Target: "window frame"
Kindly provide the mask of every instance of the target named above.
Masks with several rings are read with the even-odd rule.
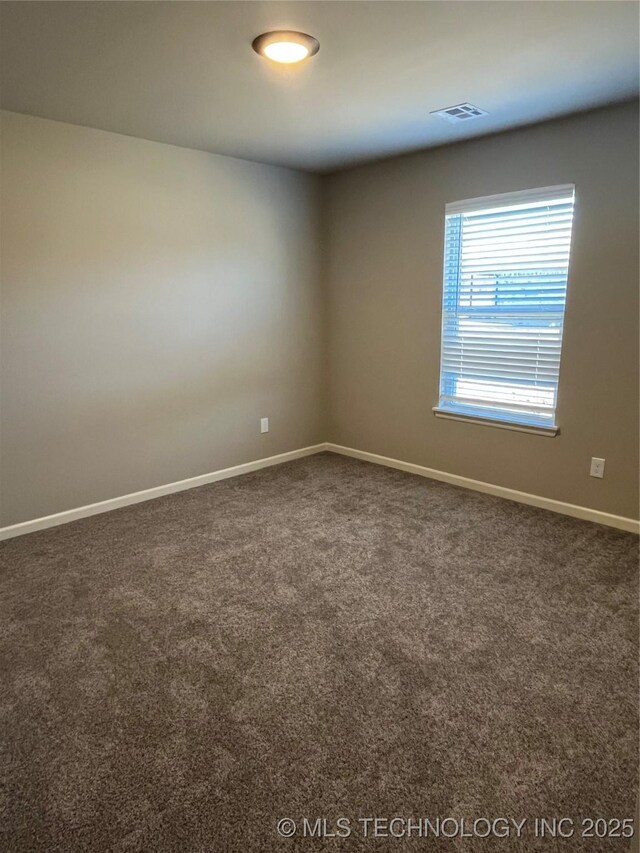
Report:
[[[575,185],[571,183],[497,194],[447,203],[445,207],[445,218],[441,303],[442,314],[438,382],[438,405],[432,407],[433,414],[439,418],[552,437],[558,435],[560,431],[557,418],[563,345],[564,327],[571,262],[577,196]],[[573,195],[573,204],[567,268],[567,276],[562,317],[558,363],[558,378],[556,386],[556,403],[553,413],[553,423],[547,424],[526,423],[518,419],[511,419],[505,410],[504,416],[459,412],[441,405],[446,314],[444,305],[446,296],[447,264],[447,216],[470,213],[475,211],[490,210],[495,207],[508,207],[514,205],[541,202],[560,198],[565,195]],[[526,313],[527,307],[522,305],[522,314]],[[497,404],[494,411],[499,412]],[[482,308],[477,313],[481,314]]]

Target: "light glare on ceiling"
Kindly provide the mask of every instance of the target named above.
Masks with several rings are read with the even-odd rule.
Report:
[[[305,33],[290,31],[275,31],[262,34],[255,39],[252,44],[254,50],[259,54],[279,63],[288,64],[296,63],[316,54],[319,49],[319,42],[313,37]]]

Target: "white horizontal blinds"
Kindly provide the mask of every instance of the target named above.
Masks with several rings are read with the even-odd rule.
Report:
[[[554,425],[574,202],[574,186],[564,186],[450,204],[446,211],[440,401],[438,408],[457,413],[543,426]]]

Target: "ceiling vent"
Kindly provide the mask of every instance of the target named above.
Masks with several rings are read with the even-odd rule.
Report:
[[[439,116],[451,123],[456,123],[465,122],[488,114],[487,112],[469,103],[463,103],[458,105],[452,106],[444,109],[431,112],[430,114]]]

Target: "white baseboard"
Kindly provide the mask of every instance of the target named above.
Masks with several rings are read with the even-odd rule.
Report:
[[[264,458],[164,485],[114,498],[28,521],[0,528],[0,541],[55,526],[141,502],[233,477],[321,452],[326,449],[326,444],[323,443]]]
[[[581,519],[613,527],[635,533],[640,533],[640,521],[565,502],[543,497],[445,472],[364,451],[329,443],[324,446],[328,451],[385,466],[477,491]]]
[[[392,468],[559,513],[635,533],[640,533],[640,521],[480,481],[392,458],[331,443],[322,443],[257,460],[213,472],[96,503],[59,513],[0,528],[0,541],[73,521],[104,512],[233,477],[321,452],[328,451]]]

